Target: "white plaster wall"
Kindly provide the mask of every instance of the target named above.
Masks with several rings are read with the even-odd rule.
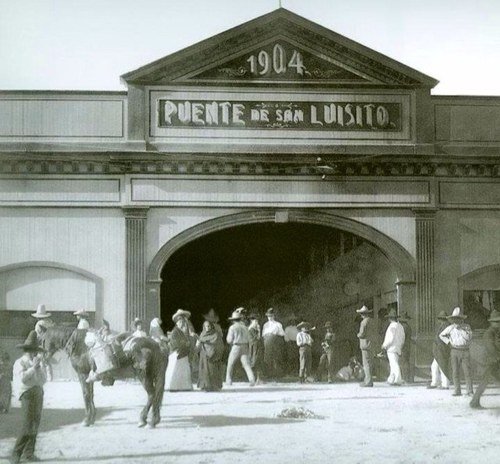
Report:
[[[384,209],[368,209],[335,209],[325,210],[325,212],[354,220],[367,225],[386,235],[401,245],[411,256],[416,257],[416,236],[415,215],[412,211],[403,209],[394,210]]]
[[[213,219],[227,215],[242,212],[242,209],[221,209],[213,208],[209,209],[197,208],[155,208],[148,211],[147,234],[147,262],[150,263],[160,248],[166,243],[180,233],[194,226]]]
[[[125,221],[122,211],[118,209],[80,208],[26,208],[20,209],[0,208],[0,267],[28,261],[48,261],[77,267],[100,277],[103,283],[103,315],[110,323],[112,327],[120,330],[125,328]],[[67,296],[61,299],[68,301]]]

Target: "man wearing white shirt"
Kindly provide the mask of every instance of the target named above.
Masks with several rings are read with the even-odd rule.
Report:
[[[390,322],[385,335],[384,341],[382,345],[382,349],[386,350],[390,368],[390,373],[387,382],[391,385],[397,386],[402,384],[403,380],[402,381],[401,371],[399,363],[399,359],[401,355],[403,346],[405,341],[405,334],[403,326],[398,321],[398,316],[395,309],[392,309],[387,316],[389,318]]]
[[[266,313],[268,320],[263,326],[262,331],[262,335],[264,343],[264,361],[266,366],[268,378],[275,380],[281,376],[283,367],[283,362],[285,347],[285,343],[284,339],[285,335],[282,324],[275,320],[274,308],[270,308]]]

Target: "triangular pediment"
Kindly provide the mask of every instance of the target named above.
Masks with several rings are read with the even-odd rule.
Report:
[[[162,85],[174,83],[222,83],[263,83],[280,82],[308,84],[359,85],[427,87],[433,87],[437,84],[436,80],[291,12],[281,8],[175,53],[122,76],[125,82],[140,85]]]

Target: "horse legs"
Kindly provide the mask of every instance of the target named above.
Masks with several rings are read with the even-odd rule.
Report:
[[[84,426],[88,426],[93,424],[95,420],[95,407],[93,399],[93,385],[87,383],[86,381],[87,375],[79,373],[78,376],[83,395],[86,414],[83,424]]]
[[[160,422],[160,410],[162,403],[164,391],[165,378],[166,364],[166,358],[161,360],[156,367],[156,373],[154,385],[155,393],[154,391],[153,406],[153,414],[151,426],[154,427]]]
[[[147,417],[150,409],[153,403],[154,393],[154,386],[151,378],[146,374],[142,377],[141,382],[147,393],[147,403],[141,412],[138,427],[144,427],[147,423]]]

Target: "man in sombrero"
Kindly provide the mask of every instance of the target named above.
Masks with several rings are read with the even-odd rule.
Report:
[[[462,367],[464,374],[468,396],[473,396],[473,387],[471,373],[471,365],[469,348],[472,340],[472,331],[470,325],[464,322],[467,316],[463,314],[460,306],[453,309],[452,315],[447,317],[450,324],[443,330],[439,336],[443,342],[449,344],[451,348],[451,358],[452,372],[454,387],[454,391],[453,396],[461,396],[460,373],[460,367]]]
[[[490,378],[493,377],[498,381],[500,381],[500,311],[493,310],[490,315],[489,320],[490,326],[485,332],[483,336],[483,343],[485,350],[483,364],[483,370],[480,382],[470,403],[470,407],[477,409],[481,409],[480,399],[485,390]]]
[[[227,342],[231,347],[227,363],[226,376],[226,385],[232,385],[232,375],[233,369],[237,361],[240,361],[246,373],[250,386],[255,386],[255,377],[251,365],[249,355],[249,346],[250,338],[248,329],[244,322],[243,323],[244,313],[243,308],[237,308],[228,319],[232,324],[229,328],[226,339]]]
[[[25,352],[14,364],[13,370],[14,390],[21,403],[22,427],[11,456],[10,463],[18,463],[23,458],[28,461],[40,461],[34,454],[43,405],[43,386],[47,380],[47,374],[41,354],[44,350],[39,346],[35,332],[30,332],[29,336],[23,344],[16,345]]]
[[[360,348],[362,355],[362,359],[364,374],[364,381],[360,386],[367,387],[373,387],[373,381],[372,376],[374,352],[375,348],[376,338],[377,337],[375,323],[372,317],[373,312],[364,305],[356,311],[362,318],[359,331],[357,335],[360,341]]]

